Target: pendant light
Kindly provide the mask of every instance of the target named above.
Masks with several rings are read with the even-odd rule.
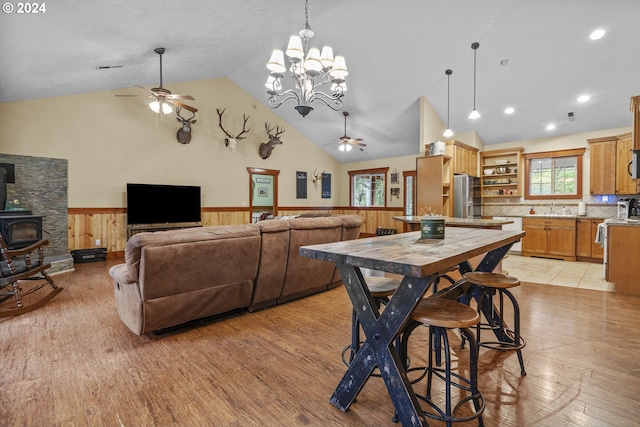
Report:
[[[480,114],[477,110],[476,107],[476,62],[477,50],[480,46],[478,42],[473,42],[475,43],[472,43],[471,47],[474,51],[474,94],[473,109],[469,116],[468,115],[469,119],[476,119],[482,116]]]
[[[449,123],[450,111],[450,76],[452,73],[452,69],[448,69],[444,72],[447,76],[447,127],[443,134],[443,137],[449,138],[450,137],[454,134],[450,127]]]

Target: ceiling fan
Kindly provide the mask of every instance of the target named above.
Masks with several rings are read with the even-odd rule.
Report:
[[[171,104],[194,113],[198,111],[197,108],[188,105],[178,100],[196,100],[190,95],[182,95],[174,94],[169,90],[163,87],[162,83],[163,79],[162,68],[162,56],[165,52],[165,48],[156,48],[155,51],[159,56],[160,60],[160,86],[148,89],[138,85],[133,85],[150,93],[147,97],[155,100],[150,103],[149,106],[154,112],[161,114],[166,114],[171,112],[171,107],[167,104]],[[118,96],[142,96],[140,95],[115,95]]]
[[[352,148],[352,146],[358,146],[362,147],[366,146],[361,138],[351,138],[347,135],[346,131],[347,123],[346,125],[347,117],[349,113],[345,111],[343,112],[344,120],[344,136],[340,137],[338,142],[340,151],[350,151]]]

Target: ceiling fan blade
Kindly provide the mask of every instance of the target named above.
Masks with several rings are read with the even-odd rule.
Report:
[[[165,96],[170,99],[178,99],[195,100],[194,96],[188,95],[170,94]]]
[[[360,146],[365,146],[367,145],[363,143],[361,139],[353,139],[349,141],[350,144]]]
[[[199,110],[197,108],[193,107],[190,106],[179,101],[178,101],[171,99],[167,99],[167,102],[171,103],[179,107],[187,110],[193,113],[195,113]]]

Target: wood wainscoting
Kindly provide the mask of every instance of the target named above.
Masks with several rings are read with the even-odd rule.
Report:
[[[69,250],[102,247],[107,248],[108,258],[123,256],[127,235],[126,208],[68,208],[68,232]],[[361,228],[361,236],[373,236],[377,227],[390,228],[395,228],[402,233],[402,224],[393,220],[393,216],[403,215],[403,207],[393,208],[303,207],[278,207],[278,214],[282,216],[297,215],[304,213],[356,214],[363,217],[364,222]],[[202,226],[246,224],[250,222],[249,207],[227,207],[219,208],[209,207],[202,209]]]

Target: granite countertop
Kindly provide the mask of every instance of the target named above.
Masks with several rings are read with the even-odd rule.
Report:
[[[610,219],[607,217],[591,216],[579,215],[569,214],[565,215],[559,214],[528,214],[521,217],[524,218],[546,218],[569,219],[585,219],[594,220],[603,219],[601,220]]]
[[[473,225],[480,226],[494,226],[507,224],[511,224],[514,222],[511,220],[498,220],[490,219],[470,218],[466,218],[448,217],[442,217],[445,221],[445,225],[466,225],[473,226]],[[415,215],[413,216],[394,216],[392,219],[397,220],[404,222],[418,224],[422,218],[431,218],[423,216]]]
[[[606,221],[606,224],[611,225],[633,226],[640,226],[640,217],[632,217],[628,219],[610,219]]]

